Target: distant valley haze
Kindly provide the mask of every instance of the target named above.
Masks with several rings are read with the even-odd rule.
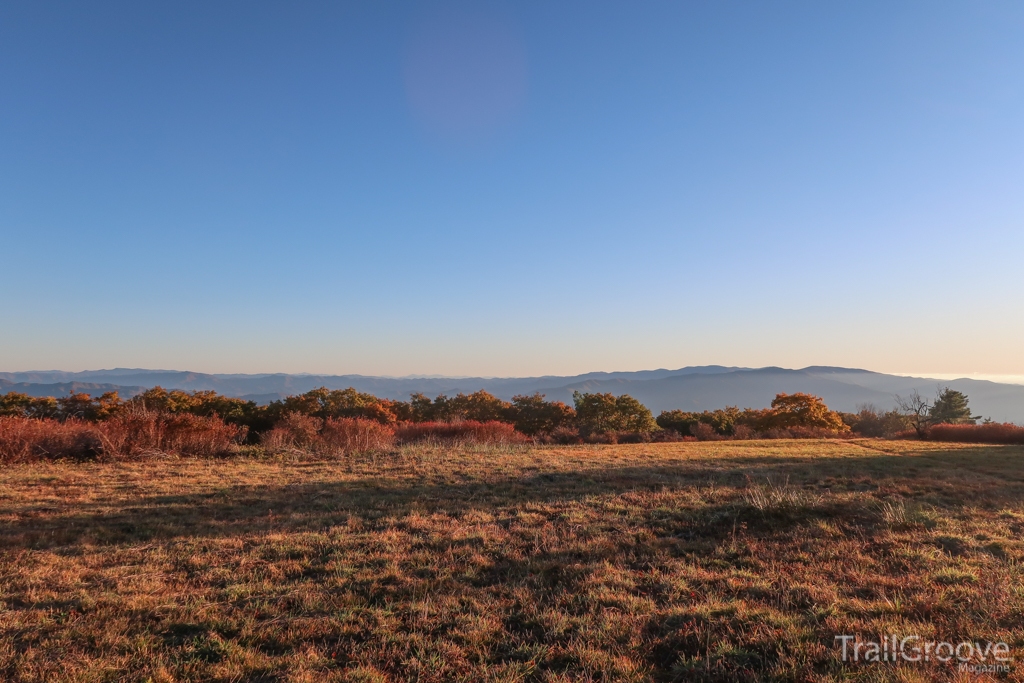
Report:
[[[293,374],[213,374],[166,370],[118,369],[75,372],[48,371],[0,372],[0,393],[15,391],[35,396],[61,396],[73,391],[95,395],[112,390],[127,398],[154,386],[190,391],[207,390],[264,403],[317,388],[342,389],[351,387],[384,398],[407,400],[412,393],[422,393],[432,398],[440,394],[451,395],[484,390],[506,401],[519,394],[543,393],[549,399],[571,403],[573,391],[628,394],[638,399],[656,414],[663,410],[681,409],[689,411],[711,410],[728,406],[767,408],[777,393],[805,392],[821,396],[832,409],[851,412],[867,404],[887,410],[895,406],[895,396],[917,391],[929,398],[946,385],[968,395],[973,412],[994,420],[1024,424],[1024,385],[967,378],[947,379],[886,374],[859,369],[824,366],[789,369],[777,367],[747,368],[712,365],[667,369],[619,372],[595,372],[571,376],[502,377],[384,376]]]

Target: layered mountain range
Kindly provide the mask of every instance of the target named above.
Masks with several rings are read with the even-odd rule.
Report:
[[[766,408],[777,393],[808,392],[822,397],[831,408],[850,412],[867,403],[885,410],[894,407],[896,394],[906,395],[915,390],[930,398],[939,388],[947,386],[968,394],[973,412],[995,420],[1024,423],[1024,386],[969,379],[944,380],[901,376],[848,368],[816,366],[801,369],[700,366],[668,370],[664,369],[632,372],[597,372],[580,375],[513,378],[454,377],[379,377],[356,375],[263,374],[209,374],[181,371],[121,369],[74,372],[49,371],[0,373],[0,393],[15,391],[35,396],[63,396],[73,391],[97,395],[107,391],[118,391],[122,397],[131,397],[153,386],[186,390],[210,390],[263,403],[323,386],[332,389],[354,388],[383,398],[404,399],[417,392],[429,395],[467,393],[484,390],[506,400],[515,395],[539,392],[554,400],[571,401],[573,391],[631,394],[656,413],[668,409],[701,410],[730,406]]]

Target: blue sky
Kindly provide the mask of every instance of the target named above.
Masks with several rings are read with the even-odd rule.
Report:
[[[36,3],[0,6],[0,260],[5,286],[0,302],[0,370],[83,369],[122,366],[229,372],[420,373],[518,375],[718,364],[747,366],[833,364],[896,372],[1024,375],[1024,5],[1017,3],[279,3]]]

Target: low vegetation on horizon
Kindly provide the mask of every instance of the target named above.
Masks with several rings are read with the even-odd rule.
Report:
[[[984,446],[852,438],[839,440],[729,441],[566,446],[444,446],[421,442],[378,454],[334,459],[152,459],[103,463],[31,462],[4,466],[0,491],[0,679],[14,683],[53,681],[290,681],[298,683],[413,681],[921,681],[957,678],[954,663],[843,663],[836,635],[914,634],[927,638],[1006,643],[1016,655],[1024,645],[1024,452],[1020,446]]]
[[[963,393],[946,388],[931,403],[916,393],[898,400],[899,409],[885,412],[866,406],[855,414],[831,411],[819,397],[803,393],[778,394],[767,409],[729,407],[709,412],[665,411],[656,417],[633,396],[575,392],[573,407],[538,394],[516,396],[509,403],[483,391],[451,397],[414,394],[408,402],[384,399],[352,389],[340,390],[317,389],[264,405],[207,391],[166,391],[158,386],[126,401],[113,392],[95,398],[78,392],[62,398],[35,398],[12,392],[0,397],[0,461],[12,462],[38,459],[89,459],[134,457],[148,453],[170,453],[189,456],[212,456],[232,454],[267,455],[302,452],[315,457],[385,451],[399,445],[417,442],[470,443],[606,444],[663,441],[846,437],[859,436],[995,443],[1024,443],[1024,428],[1008,424],[977,424]]]

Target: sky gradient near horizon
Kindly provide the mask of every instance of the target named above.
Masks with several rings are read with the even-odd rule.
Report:
[[[160,367],[210,372],[282,372],[515,376],[699,365],[778,366],[838,365],[921,375],[1024,375],[1024,3],[949,3],[582,3],[57,3],[0,5],[0,360],[0,370]]]

